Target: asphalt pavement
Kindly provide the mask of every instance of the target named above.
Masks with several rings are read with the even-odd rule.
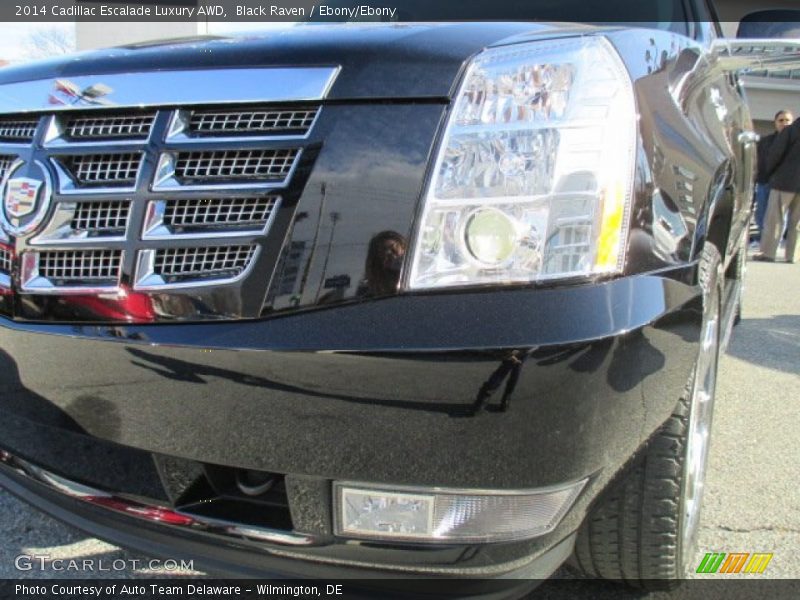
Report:
[[[797,480],[800,449],[800,303],[800,265],[752,263],[748,266],[743,320],[735,330],[727,353],[721,360],[714,420],[713,440],[697,552],[691,564],[698,566],[706,552],[773,553],[773,558],[760,578],[779,579],[800,578],[800,487]],[[71,578],[94,577],[98,573],[35,568],[19,571],[17,557],[22,554],[47,555],[54,559],[103,559],[104,564],[129,565],[102,573],[103,577],[162,577],[170,573],[149,562],[150,558],[132,554],[55,521],[0,489],[0,578]],[[571,580],[570,594],[596,598],[626,598],[617,586],[599,585],[595,582]],[[556,583],[546,583],[539,592],[542,597],[559,595]],[[555,577],[571,577],[564,569]],[[709,577],[689,572],[689,578]],[[680,597],[658,593],[651,597]],[[177,576],[193,575],[182,570]]]

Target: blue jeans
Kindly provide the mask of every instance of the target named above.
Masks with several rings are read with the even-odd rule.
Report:
[[[770,192],[770,188],[769,184],[756,184],[755,193],[756,208],[755,209],[755,219],[759,232],[759,239],[763,230]]]

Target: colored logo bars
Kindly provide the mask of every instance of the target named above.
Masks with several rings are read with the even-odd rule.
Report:
[[[706,553],[697,569],[696,573],[709,574],[735,574],[739,573],[756,574],[762,574],[766,569],[773,556],[773,553]]]
[[[5,203],[7,212],[13,217],[23,217],[34,211],[37,194],[43,182],[26,178],[16,178],[8,181],[8,187],[6,192]]]

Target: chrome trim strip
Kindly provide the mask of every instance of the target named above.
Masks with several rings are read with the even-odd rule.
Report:
[[[62,135],[63,137],[63,127],[56,115],[52,115],[47,118],[47,124],[43,141],[44,147],[49,147],[63,142]]]
[[[306,133],[302,135],[266,135],[244,136],[220,136],[208,135],[200,137],[192,137],[183,133],[188,125],[186,121],[188,110],[175,110],[170,118],[167,136],[165,140],[167,144],[196,144],[214,142],[289,141],[299,141],[308,140],[324,108],[320,105],[312,122],[307,129]],[[246,111],[247,107],[241,110]]]
[[[155,263],[156,249],[147,249],[139,251],[136,262],[136,274],[133,289],[139,291],[194,288],[230,284],[240,281],[248,276],[257,262],[262,248],[256,245],[248,263],[241,273],[233,277],[223,278],[206,278],[183,282],[166,282],[160,275],[155,273]]]
[[[218,225],[221,230],[196,233],[173,233],[163,221],[163,217],[167,201],[163,200],[149,201],[143,227],[142,240],[208,239],[246,237],[262,236],[268,233],[275,219],[283,197],[277,196],[263,227],[259,229],[234,229],[230,231],[224,231],[224,224]],[[212,228],[215,224],[210,224],[206,226]]]
[[[216,535],[230,539],[263,542],[287,546],[308,546],[319,545],[318,540],[310,535],[240,524],[222,519],[216,519],[133,500],[65,478],[14,455],[0,448],[0,462],[17,475],[36,482],[67,497],[100,507],[110,511],[162,525],[190,529]]]
[[[0,87],[0,114],[22,113],[43,111],[88,110],[116,107],[155,107],[169,105],[196,105],[319,101],[327,96],[340,70],[340,66],[330,67],[283,68],[240,68],[178,71],[156,71],[85,76],[78,76],[68,79],[47,79],[5,84]]]
[[[251,189],[275,189],[287,187],[291,181],[303,155],[303,148],[298,148],[292,166],[282,181],[259,182],[256,177],[239,183],[226,182],[209,184],[182,184],[175,176],[175,169],[178,151],[163,152],[159,157],[158,164],[153,179],[152,190],[156,192],[173,191],[201,191]],[[224,152],[225,150],[215,148],[210,152]]]

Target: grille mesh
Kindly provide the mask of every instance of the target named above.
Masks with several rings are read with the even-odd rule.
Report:
[[[9,274],[11,273],[12,265],[12,256],[10,250],[4,246],[0,246],[0,273]]]
[[[196,111],[192,113],[189,122],[189,134],[200,136],[227,135],[303,135],[308,132],[316,117],[318,108],[293,109],[287,108],[265,108],[234,111]]]
[[[199,228],[210,226],[265,225],[277,201],[277,197],[270,196],[259,198],[190,199],[180,200],[170,200],[166,202],[163,220],[165,224],[176,230]]]
[[[141,161],[141,155],[137,153],[127,153],[125,154],[101,154],[69,157],[68,163],[73,175],[79,184],[88,186],[97,185],[108,185],[112,186],[127,185],[134,185]]]
[[[121,250],[96,250],[60,251],[44,251],[39,254],[39,274],[53,281],[62,282],[116,282],[119,276],[122,252]]]
[[[78,203],[71,225],[74,230],[102,233],[122,232],[126,229],[130,207],[130,201],[110,201],[106,202]]]
[[[197,248],[173,248],[156,250],[154,265],[154,271],[168,281],[173,281],[187,278],[191,279],[216,276],[224,276],[233,277],[240,274],[247,267],[255,252],[255,245],[240,245],[236,246],[220,246]]]
[[[13,155],[0,155],[0,180],[4,178],[12,164],[17,157]]]
[[[0,139],[15,142],[32,142],[38,123],[38,118],[31,119],[9,118],[4,118],[0,120]]]
[[[213,151],[180,153],[177,158],[175,169],[176,177],[182,181],[195,181],[199,180],[210,181],[218,180],[263,179],[281,181],[288,177],[299,151],[295,149],[274,150]]]
[[[141,114],[125,114],[81,115],[72,117],[67,120],[64,130],[66,137],[73,140],[134,139],[144,139],[148,137],[155,118],[155,112]]]

